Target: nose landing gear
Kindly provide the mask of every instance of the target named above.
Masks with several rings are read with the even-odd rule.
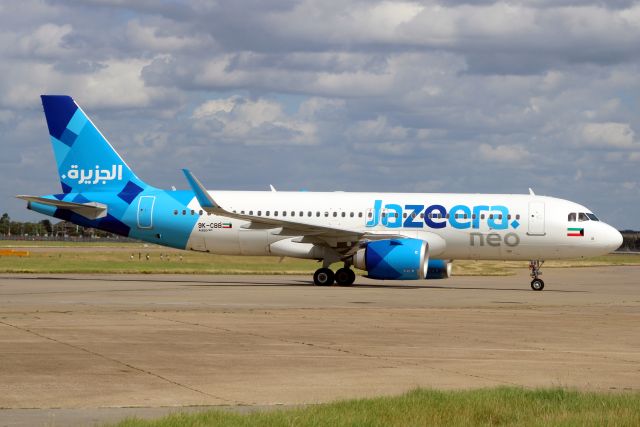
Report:
[[[544,288],[544,281],[538,277],[542,275],[541,268],[544,263],[544,260],[531,260],[529,265],[529,269],[531,270],[530,276],[534,279],[531,281],[531,288],[535,291],[542,291]]]

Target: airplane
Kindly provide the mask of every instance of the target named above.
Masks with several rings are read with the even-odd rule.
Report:
[[[208,190],[188,169],[183,169],[190,190],[160,189],[147,184],[132,171],[90,119],[69,95],[42,95],[41,98],[62,188],[60,193],[41,196],[15,196],[28,202],[27,209],[77,224],[168,247],[214,254],[289,257],[318,260],[323,265],[312,275],[315,286],[352,285],[357,279],[352,267],[366,271],[367,277],[382,280],[444,279],[451,276],[452,260],[528,260],[532,289],[540,292],[544,287],[541,269],[544,260],[598,256],[616,250],[622,244],[622,236],[616,229],[600,220],[585,206],[564,199],[528,194],[490,194],[310,192],[270,191],[228,191]],[[343,263],[335,272],[329,268],[333,263]]]

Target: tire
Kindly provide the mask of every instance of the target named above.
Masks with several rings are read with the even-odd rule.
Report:
[[[542,291],[544,288],[544,284],[543,280],[539,279],[534,279],[533,281],[532,279],[531,286],[532,290],[537,291]]]
[[[320,268],[315,272],[313,276],[314,284],[317,286],[329,286],[333,284],[335,277],[333,271],[328,268]]]
[[[347,268],[341,268],[336,271],[335,275],[335,279],[336,283],[340,286],[349,286],[353,284],[355,280],[355,273],[351,269]]]

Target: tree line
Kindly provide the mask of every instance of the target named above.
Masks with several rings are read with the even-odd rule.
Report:
[[[52,223],[48,218],[37,222],[25,222],[12,220],[7,213],[3,213],[0,219],[0,238],[5,239],[54,240],[61,240],[69,238],[80,238],[84,239],[101,238],[122,238],[111,233],[91,228],[87,228],[70,223],[66,221],[60,221],[56,223]]]

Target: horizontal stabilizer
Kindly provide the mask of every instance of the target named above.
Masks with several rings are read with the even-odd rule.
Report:
[[[105,217],[107,214],[107,206],[103,204],[95,202],[82,203],[68,202],[55,199],[50,199],[42,197],[25,195],[16,195],[17,198],[28,201],[29,203],[34,202],[57,207],[58,208],[70,210],[88,219],[97,219]]]

